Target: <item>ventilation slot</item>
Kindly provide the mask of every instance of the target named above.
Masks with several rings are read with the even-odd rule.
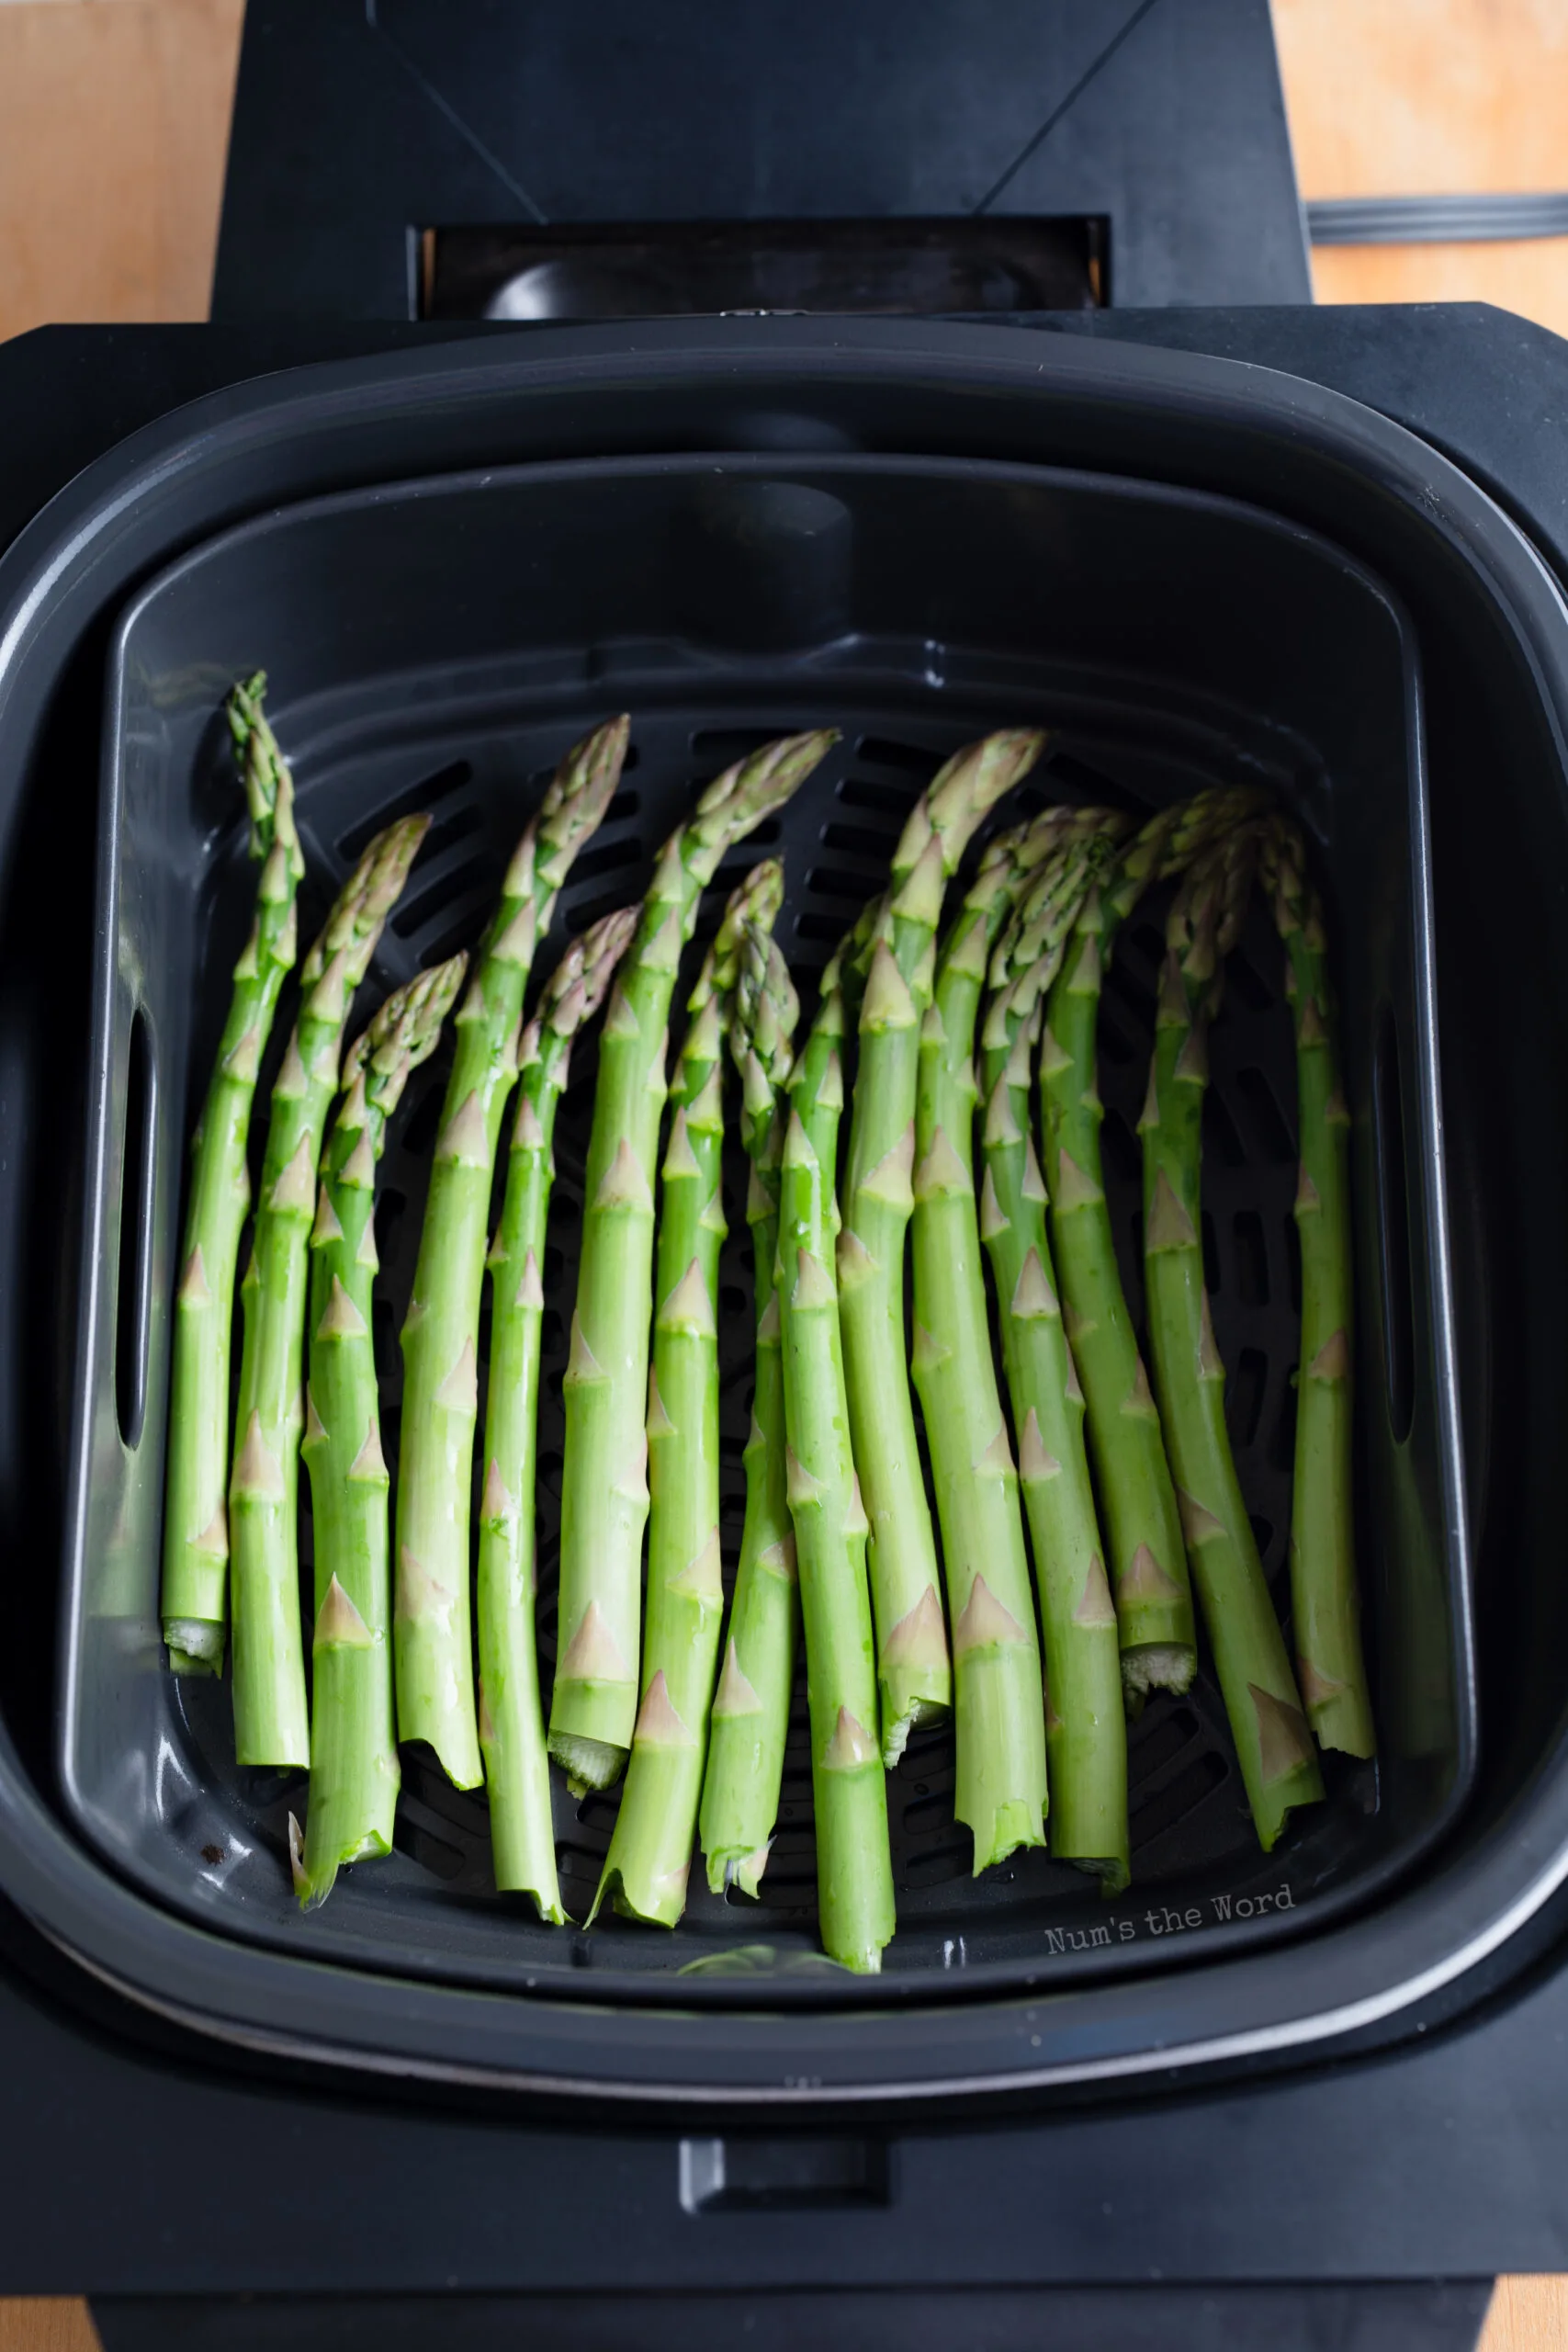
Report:
[[[352,865],[378,832],[403,817],[430,810],[438,802],[448,797],[471,780],[474,773],[471,763],[460,759],[426,777],[387,802],[339,836],[336,846],[343,857]]]
[[[931,750],[883,738],[863,737],[857,747],[860,755],[873,764],[902,770],[927,779],[933,775],[941,763],[941,755]]]

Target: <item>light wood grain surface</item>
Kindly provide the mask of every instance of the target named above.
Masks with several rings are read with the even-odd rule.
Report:
[[[0,0],[0,337],[45,322],[200,320],[207,314],[243,0]]]
[[[85,2301],[72,2298],[0,2298],[0,2352],[100,2352],[99,2339]]]
[[[0,337],[46,321],[199,320],[207,309],[243,0],[0,0]],[[1568,0],[1273,0],[1297,167],[1303,197],[1568,189]],[[1506,243],[1318,248],[1313,263],[1318,299],[1332,301],[1491,300],[1568,333],[1568,239]],[[1501,2279],[1483,2335],[1483,2352],[1568,2352],[1568,2278]],[[97,2352],[86,2305],[69,2299],[0,2300],[0,2352]]]
[[[1568,0],[1271,0],[1299,183],[1306,198],[1488,192],[1568,191]],[[1484,300],[1515,310],[1568,335],[1568,238],[1506,243],[1319,247],[1312,257],[1316,299],[1332,302]]]

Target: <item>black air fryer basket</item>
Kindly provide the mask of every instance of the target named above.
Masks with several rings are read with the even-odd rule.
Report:
[[[1416,631],[1382,575],[1425,531],[1475,607],[1477,677],[1516,698],[1498,770],[1560,755],[1561,604],[1520,540],[1472,487],[1395,429],[1329,394],[1220,364],[974,330],[857,327],[847,350],[813,322],[727,322],[301,372],[153,430],[68,493],[47,595],[15,639],[9,706],[13,753],[93,612],[120,615],[109,649],[79,1319],[64,1368],[75,1404],[71,1523],[62,1568],[58,1815],[15,1775],[0,1876],[60,1939],[152,2007],[258,2046],[333,2055],[380,2068],[612,2095],[751,2103],[933,2095],[1082,2078],[1324,2039],[1393,2014],[1459,1972],[1562,1875],[1563,1843],[1541,1827],[1566,1803],[1538,1771],[1529,1850],[1461,1826],[1478,1746],[1469,1553],[1488,1494],[1484,1228],[1493,1221],[1469,1131],[1447,1162],[1422,684]],[[1037,720],[1051,748],[1017,813],[1049,799],[1111,800],[1139,813],[1211,782],[1266,785],[1302,819],[1330,910],[1355,1133],[1359,1544],[1381,1755],[1375,1767],[1330,1758],[1328,1798],[1260,1855],[1207,1675],[1186,1699],[1156,1698],[1132,1734],[1134,1886],[1109,1905],[1071,1869],[1027,1854],[976,1882],[953,1819],[951,1749],[941,1734],[913,1739],[890,1785],[899,1933],[879,1980],[793,1964],[814,1948],[810,1790],[804,1745],[792,1742],[779,1835],[761,1902],[694,1899],[674,1936],[617,1922],[565,1932],[492,1891],[482,1796],[452,1792],[417,1752],[407,1757],[398,1848],[302,1919],[288,1887],[284,1828],[299,1777],[240,1772],[224,1686],[174,1681],[156,1629],[167,1330],[186,1145],[248,894],[218,713],[231,679],[263,662],[294,769],[311,896],[307,933],[363,842],[393,812],[428,807],[435,823],[365,1001],[478,933],[506,853],[564,747],[614,709],[633,715],[628,773],[601,832],[575,867],[557,913],[560,937],[642,892],[655,851],[700,786],[742,750],[795,727],[832,721],[843,731],[798,799],[733,856],[705,900],[698,940],[756,854],[783,854],[789,877],[779,930],[807,982],[885,870],[914,795],[955,746],[988,727]],[[1238,1464],[1277,1598],[1284,1600],[1295,1338],[1293,1071],[1280,952],[1255,910],[1214,1040],[1204,1240]],[[1107,995],[1101,1035],[1104,1150],[1129,1291],[1136,1311],[1134,1124],[1147,1070],[1159,900],[1128,928]],[[558,1138],[559,1173],[547,1273],[542,1455],[541,1648],[551,1663],[564,1355],[592,1056],[584,1054]],[[388,1144],[377,1332],[389,1452],[400,1378],[395,1333],[407,1298],[444,1063],[411,1089]],[[750,1317],[738,1202],[721,1279],[727,1557],[739,1509]],[[595,1880],[615,1801],[557,1792],[567,1907],[581,1914]],[[41,526],[7,562],[48,567]]]

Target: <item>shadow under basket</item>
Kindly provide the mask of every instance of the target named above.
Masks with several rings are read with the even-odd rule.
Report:
[[[349,1968],[624,2006],[884,2006],[1115,1976],[1303,1932],[1382,1891],[1439,1837],[1464,1796],[1475,1755],[1465,1547],[1446,1282],[1419,683],[1413,636],[1390,593],[1326,541],[1237,502],[1130,481],[1010,463],[842,456],[801,460],[729,456],[570,462],[449,476],[292,504],[201,544],[137,594],[114,638],[103,789],[93,1102],[60,1750],[64,1801],[85,1838],[145,1893],[220,1934]],[[721,767],[781,731],[831,722],[843,740],[793,802],[728,859],[704,899],[692,966],[730,886],[758,855],[784,857],[788,892],[777,929],[808,1003],[830,948],[874,888],[912,801],[952,750],[998,724],[1049,728],[1048,756],[996,823],[1062,799],[1147,810],[1211,783],[1262,784],[1304,824],[1334,941],[1356,1194],[1357,1534],[1380,1757],[1325,1758],[1328,1795],[1259,1853],[1209,1662],[1186,1697],[1156,1696],[1130,1733],[1133,1885],[1114,1900],[1046,1852],[1024,1852],[975,1880],[969,1834],[953,1823],[951,1734],[917,1733],[888,1784],[899,1929],[874,1984],[816,1964],[814,1861],[803,1682],[797,1692],[776,1839],[758,1902],[710,1894],[694,1859],[687,1916],[673,1934],[606,1918],[589,1934],[547,1928],[491,1879],[485,1796],[451,1790],[427,1753],[407,1749],[395,1854],[345,1873],[321,1911],[301,1917],[288,1886],[286,1816],[304,1810],[305,1778],[235,1766],[228,1682],[175,1679],[160,1645],[157,1607],[171,1305],[186,1155],[253,892],[220,704],[231,680],[262,664],[299,790],[304,941],[370,833],[398,812],[428,808],[434,826],[357,1007],[480,933],[509,851],[564,749],[606,714],[631,712],[631,756],[607,820],[573,868],[536,970],[592,918],[644,891],[656,849]],[[1239,1472],[1277,1606],[1286,1613],[1298,1308],[1294,1053],[1277,935],[1255,902],[1213,1035],[1203,1167],[1205,1260]],[[1139,1144],[1165,900],[1156,894],[1118,942],[1100,1031],[1107,1181],[1130,1304],[1141,1315]],[[595,1069],[585,1040],[560,1114],[546,1287],[540,1441],[540,1647],[547,1689],[553,1670],[564,1368]],[[389,1131],[379,1196],[376,1343],[387,1454],[395,1466],[406,1308],[447,1051],[413,1080]],[[726,1583],[739,1543],[752,1329],[743,1162],[730,1145],[719,1318]],[[607,1845],[618,1792],[573,1801],[554,1776],[562,1900],[585,1914]],[[258,1167],[268,1091],[296,1009],[289,987],[264,1069],[251,1145]]]

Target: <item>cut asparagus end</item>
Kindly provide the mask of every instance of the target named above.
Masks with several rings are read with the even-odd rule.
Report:
[[[998,1806],[987,1823],[973,1825],[975,1837],[974,1873],[976,1877],[1020,1849],[1030,1847],[1043,1847],[1046,1841],[1038,1813],[1024,1800],[1010,1800]]]
[[[945,1700],[925,1695],[907,1697],[899,1713],[893,1713],[888,1705],[888,1685],[884,1682],[883,1757],[885,1768],[891,1771],[901,1759],[912,1730],[936,1725],[947,1721],[952,1712],[950,1703]]]
[[[624,1747],[573,1733],[552,1733],[548,1740],[549,1755],[565,1770],[570,1793],[577,1798],[613,1787],[621,1775],[629,1751]]]
[[[1108,1899],[1123,1891],[1131,1881],[1128,1863],[1119,1856],[1089,1857],[1061,1855],[1053,1845],[1053,1859],[1066,1861],[1074,1868],[1099,1881],[1102,1896]]]
[[[1128,1699],[1141,1702],[1150,1690],[1167,1688],[1179,1696],[1190,1689],[1196,1668],[1196,1653],[1190,1646],[1174,1644],[1150,1644],[1122,1652],[1121,1661],[1123,1690]]]
[[[164,1638],[169,1652],[171,1669],[177,1674],[217,1675],[221,1673],[226,1644],[226,1628],[223,1623],[187,1618],[165,1618],[163,1624]]]

